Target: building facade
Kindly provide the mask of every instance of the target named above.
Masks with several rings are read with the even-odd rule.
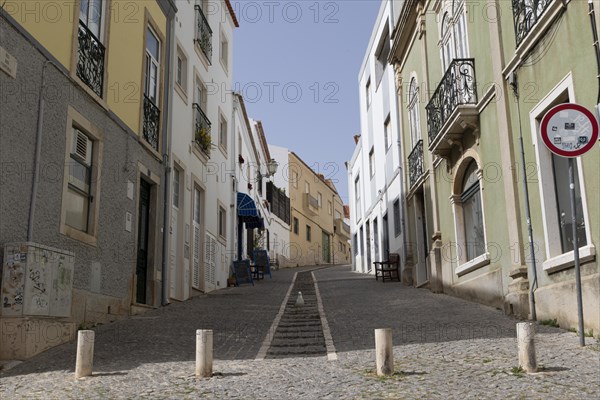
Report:
[[[290,247],[289,262],[291,266],[317,265],[339,263],[345,263],[350,229],[343,221],[343,204],[332,181],[312,169],[298,156],[293,152],[289,152],[287,174],[290,190],[291,218]]]
[[[169,298],[177,300],[186,300],[195,293],[212,291],[226,286],[234,248],[235,232],[232,228],[235,218],[235,194],[232,177],[235,164],[235,139],[233,127],[233,94],[228,90],[232,86],[233,46],[234,29],[239,25],[228,1],[223,0],[217,1],[198,0],[179,4],[175,27],[175,48],[172,60],[173,67],[172,82],[173,113],[169,123],[172,134],[170,143],[171,165],[169,188],[169,203],[167,220],[169,225],[168,264]]]
[[[392,8],[389,2],[382,2],[367,50],[359,73],[361,134],[355,137],[357,145],[351,160],[348,165],[348,179],[349,195],[353,205],[350,217],[354,251],[353,260],[353,270],[361,272],[374,272],[373,262],[387,259],[389,253],[397,253],[404,256],[404,231],[403,227],[404,215],[403,187],[404,171],[401,154],[397,100],[394,88],[394,72],[392,67],[387,64],[390,51],[392,26],[390,15]],[[403,262],[402,274],[405,280],[410,278],[410,270],[405,270]]]
[[[0,244],[5,254],[2,289],[0,358],[23,359],[74,337],[77,327],[117,319],[143,308],[161,305],[164,285],[162,245],[165,162],[165,146],[168,141],[169,95],[166,82],[170,72],[171,30],[176,9],[173,1],[134,1],[126,3],[135,11],[126,22],[123,2],[85,1],[65,4],[36,2],[16,1],[5,4],[0,13],[0,31],[3,60],[0,81],[3,95],[1,116],[0,155],[3,165],[0,202]]]
[[[563,327],[577,327],[577,314],[572,227],[569,207],[566,159],[552,155],[541,142],[539,134],[541,117],[553,106],[565,102],[575,102],[592,111],[600,101],[596,76],[599,69],[593,44],[597,42],[591,22],[599,17],[589,10],[599,8],[598,2],[556,1],[529,2],[524,0],[511,2],[431,1],[413,1],[391,2],[392,45],[389,60],[395,71],[395,86],[400,124],[402,158],[407,166],[404,183],[406,218],[405,270],[411,270],[412,283],[493,306],[520,317],[532,317],[540,320],[555,319]],[[597,305],[600,300],[600,271],[595,248],[600,237],[600,208],[593,199],[600,188],[598,146],[576,160],[576,236],[580,252],[585,329],[597,332],[600,328]]]

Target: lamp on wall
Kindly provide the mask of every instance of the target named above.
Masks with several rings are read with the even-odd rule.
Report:
[[[270,177],[274,175],[277,171],[279,164],[276,160],[272,159],[267,163],[267,173],[266,177]]]

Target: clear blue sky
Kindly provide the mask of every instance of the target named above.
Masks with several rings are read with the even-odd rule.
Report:
[[[232,3],[240,23],[234,37],[234,89],[243,93],[250,118],[262,121],[268,142],[295,151],[310,167],[318,165],[321,173],[333,179],[344,202],[348,204],[347,175],[344,162],[350,160],[354,147],[353,135],[359,133],[360,127],[357,78],[380,4],[380,0],[306,1],[234,1]]]

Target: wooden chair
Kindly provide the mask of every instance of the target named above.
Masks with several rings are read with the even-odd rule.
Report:
[[[380,275],[384,283],[387,276],[391,280],[393,280],[393,273],[395,273],[398,281],[401,281],[399,267],[400,269],[400,257],[398,253],[390,253],[387,260],[377,261],[379,262],[374,262],[375,266],[375,276],[377,281]]]
[[[270,262],[267,250],[254,250],[254,264],[252,274],[256,279],[260,279],[264,278],[267,273],[272,280],[272,275],[271,271]]]

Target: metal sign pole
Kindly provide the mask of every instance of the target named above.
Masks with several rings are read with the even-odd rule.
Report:
[[[568,158],[569,179],[570,193],[571,213],[573,244],[576,284],[578,315],[579,341],[580,346],[585,346],[585,339],[583,315],[581,279],[579,253],[579,247],[577,237],[576,205],[574,170],[574,158]]]

